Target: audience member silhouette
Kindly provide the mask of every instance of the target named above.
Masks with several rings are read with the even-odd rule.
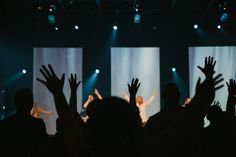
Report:
[[[50,151],[49,149],[50,155],[47,156],[63,157],[66,157],[65,147],[64,143],[63,124],[61,120],[61,118],[57,118],[56,121],[56,133],[52,136],[50,138],[49,145]]]
[[[47,138],[46,130],[45,125],[42,119],[36,118],[32,116],[31,115],[31,111],[33,104],[33,97],[32,93],[29,89],[25,88],[23,88],[16,91],[15,95],[14,100],[16,107],[16,113],[13,115],[3,120],[1,125],[1,130],[3,131],[0,136],[2,137],[0,141],[4,143],[4,149],[3,153],[7,153],[9,157],[10,156],[12,155],[21,156],[37,157],[44,152],[46,148],[43,146],[46,146]]]
[[[171,123],[175,120],[177,115],[182,112],[184,111],[184,109],[179,103],[180,93],[178,88],[176,84],[174,83],[169,83],[165,85],[162,92],[162,97],[164,101],[164,106],[161,110],[161,111],[150,117],[145,127],[145,131],[148,137],[149,138],[153,138],[151,137],[156,136],[159,134],[164,130],[169,127]]]

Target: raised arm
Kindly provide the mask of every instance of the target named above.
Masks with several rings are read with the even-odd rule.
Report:
[[[236,81],[232,79],[231,78],[229,82],[230,83],[226,82],[228,89],[228,97],[226,109],[226,118],[228,127],[232,127],[231,126],[235,118],[235,113],[236,97]]]
[[[95,95],[99,98],[98,99],[102,100],[103,98],[97,89],[95,87],[94,91]]]
[[[141,119],[139,115],[139,109],[136,104],[136,95],[139,87],[141,83],[140,84],[138,78],[134,79],[134,77],[131,82],[131,84],[128,84],[128,88],[130,95],[129,104],[132,105],[133,108],[136,114],[137,119],[139,119],[140,127],[141,125]]]
[[[89,105],[94,99],[95,98],[91,95],[89,95],[87,101],[84,103],[83,108],[86,110]]]
[[[54,112],[45,110],[40,107],[39,108],[40,112],[46,114],[50,114],[48,115],[53,114],[53,113]]]
[[[81,82],[82,81],[78,81],[77,83],[77,77],[75,73],[73,77],[73,75],[72,73],[69,79],[68,78],[71,90],[71,95],[69,104],[69,108],[70,108],[72,112],[77,113],[77,90]]]
[[[152,100],[153,102],[157,94],[155,90],[149,98],[148,98],[146,102],[143,103],[147,106],[151,103],[152,103]]]
[[[43,65],[40,71],[46,81],[45,81],[41,79],[37,78],[38,81],[45,85],[48,89],[53,95],[57,112],[60,118],[62,118],[64,128],[64,135],[65,147],[67,154],[68,157],[76,157],[82,154],[82,150],[85,146],[86,148],[86,142],[82,133],[82,131],[75,121],[75,119],[69,108],[68,104],[64,95],[63,90],[64,82],[65,78],[65,74],[64,73],[60,79],[56,76],[56,74],[50,64],[47,69],[44,65]]]
[[[41,73],[44,77],[46,81],[45,81],[41,79],[37,78],[38,81],[45,85],[48,89],[53,95],[57,112],[59,116],[69,116],[70,114],[68,106],[68,104],[64,95],[63,90],[64,82],[65,78],[65,74],[64,73],[60,79],[56,76],[56,75],[54,71],[51,66],[52,65],[48,65],[48,68],[47,68],[43,65],[41,69],[40,70]]]
[[[192,145],[196,142],[196,138],[199,134],[202,128],[202,121],[209,107],[213,101],[215,96],[215,91],[223,86],[219,84],[224,80],[221,79],[222,75],[218,75],[215,77],[213,77],[214,72],[214,68],[215,62],[213,62],[213,58],[209,57],[209,59],[205,61],[207,69],[203,68],[206,75],[206,79],[201,83],[200,77],[198,80],[196,87],[196,92],[194,97],[190,103],[189,107],[177,116],[171,125],[159,136],[151,140],[144,146],[142,146],[140,150],[142,150],[145,152],[145,156],[153,156],[154,154],[158,154],[161,156],[173,156],[174,153],[177,156],[187,156],[192,155],[195,151]],[[183,144],[186,146],[185,151],[180,151]],[[159,149],[155,148],[159,147]]]

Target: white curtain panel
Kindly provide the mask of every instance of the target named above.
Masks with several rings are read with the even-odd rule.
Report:
[[[39,70],[40,69],[42,65],[46,65],[51,64],[54,69],[56,74],[61,77],[62,74],[65,73],[65,77],[64,92],[67,99],[68,104],[69,103],[70,93],[70,88],[69,84],[68,79],[69,78],[71,73],[76,74],[77,74],[77,79],[82,81],[82,48],[34,48],[34,62],[33,83],[33,87],[34,99],[38,105],[44,109],[49,111],[53,111],[52,115],[41,114],[41,118],[45,121],[47,132],[50,134],[54,134],[56,131],[56,119],[58,116],[56,112],[55,106],[52,94],[49,92],[45,86],[36,80],[36,78],[43,78]],[[82,89],[81,84],[77,92],[77,102],[78,112],[80,112],[82,108]]]
[[[136,77],[140,79],[141,85],[138,91],[137,96],[139,95],[143,97],[145,102],[153,93],[153,92],[157,92],[157,95],[153,102],[147,107],[147,115],[148,117],[156,113],[160,110],[160,59],[159,48],[153,47],[132,48],[118,47],[112,47],[111,50],[111,95],[120,97],[124,98],[122,93],[128,93],[128,88],[127,84],[131,82],[132,78]]]

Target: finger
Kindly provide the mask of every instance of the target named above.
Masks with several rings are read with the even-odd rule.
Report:
[[[51,65],[52,64],[48,64],[49,69],[52,75],[52,76],[56,76],[56,75]]]
[[[131,84],[132,86],[134,82],[134,78],[133,77]]]
[[[214,69],[216,62],[215,60],[212,66],[213,66]]]
[[[215,79],[214,85],[216,85],[223,81],[224,79],[222,77],[221,79],[217,81]]]
[[[46,85],[46,81],[42,80],[38,78],[37,77],[37,81],[41,82],[41,83]]]
[[[71,85],[71,81],[69,77],[68,80]]]
[[[218,74],[215,78],[212,79],[215,81],[221,77],[222,77],[222,74]]]
[[[41,74],[43,75],[46,80],[50,77],[43,71],[45,70],[40,69]]]
[[[72,82],[73,79],[73,74],[71,72],[70,76]]]
[[[221,86],[215,87],[215,91],[216,91],[224,87],[224,85],[219,85]]]
[[[199,66],[196,67],[203,72],[203,68]]]
[[[128,85],[128,90],[130,91],[131,88],[129,84]]]
[[[213,57],[210,57],[210,65],[213,65]]]
[[[137,89],[140,87],[141,83],[139,83],[137,87]]]
[[[43,65],[42,67],[45,73],[50,77],[52,76],[48,69]]]
[[[139,79],[137,77],[135,80],[135,85],[137,85],[139,81]]]
[[[205,65],[207,65],[207,57],[205,57]]]
[[[76,82],[77,79],[77,75],[75,73],[74,75],[74,79]]]
[[[227,83],[226,81],[227,87],[229,87],[228,81]]]
[[[60,80],[62,81],[62,84],[64,84],[65,77],[65,73],[64,72]]]

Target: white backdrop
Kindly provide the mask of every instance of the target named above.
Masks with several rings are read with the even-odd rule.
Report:
[[[157,95],[153,102],[147,107],[147,115],[148,117],[154,114],[160,110],[160,69],[159,48],[123,48],[115,47],[111,49],[111,95],[116,96],[123,97],[122,93],[124,92],[128,93],[128,88],[127,84],[130,83],[133,77],[137,77],[140,79],[141,85],[137,94],[143,96],[145,102],[152,94],[155,90],[157,93]]]
[[[34,98],[37,104],[44,109],[55,112],[52,114],[54,115],[48,115],[42,114],[41,118],[45,121],[46,125],[47,132],[50,134],[54,134],[56,130],[56,125],[55,121],[58,116],[56,113],[54,102],[52,95],[46,88],[46,87],[36,80],[36,78],[43,78],[39,70],[41,67],[41,65],[45,65],[50,64],[52,65],[57,75],[61,76],[64,72],[66,77],[65,76],[64,92],[68,102],[69,102],[70,93],[70,89],[68,79],[69,78],[71,73],[76,73],[77,75],[77,79],[81,80],[82,82],[82,48],[34,48],[34,61],[33,84],[33,88]],[[78,98],[77,103],[79,112],[81,111],[82,95],[81,84],[77,92],[77,96]]]
[[[203,79],[200,80],[204,80],[204,76],[201,72],[197,67],[198,65],[203,66],[204,66],[204,58],[207,56],[213,56],[214,58],[217,62],[215,67],[216,71],[216,74],[222,73],[224,78],[224,87],[216,92],[215,100],[220,102],[221,107],[225,112],[226,108],[226,104],[227,102],[228,92],[226,82],[227,81],[228,82],[230,78],[236,79],[236,61],[235,63],[236,55],[236,47],[233,47],[223,46],[221,47],[190,47],[189,50],[189,71],[190,77],[189,75],[190,83],[190,95],[192,98],[193,94],[194,96],[196,83],[199,76]],[[205,118],[205,125],[206,127],[209,123]]]

